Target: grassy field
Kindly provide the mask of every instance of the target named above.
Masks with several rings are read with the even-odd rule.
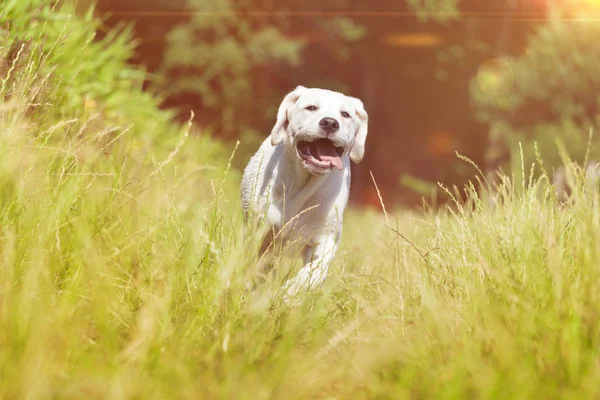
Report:
[[[559,206],[546,176],[503,178],[495,207],[470,186],[460,192],[467,200],[439,210],[380,212],[352,210],[346,215],[342,245],[327,283],[294,307],[284,305],[278,296],[285,270],[299,266],[297,260],[280,260],[280,273],[250,294],[244,288],[254,271],[256,248],[244,246],[238,197],[239,172],[227,167],[233,152],[201,134],[190,136],[189,127],[174,128],[146,95],[134,88],[117,99],[102,88],[80,89],[93,78],[79,75],[87,70],[63,63],[74,58],[52,52],[88,43],[86,60],[104,49],[71,34],[90,23],[66,18],[72,26],[63,31],[60,17],[29,25],[33,41],[14,44],[19,31],[0,33],[0,389],[0,398],[55,399],[285,399],[522,398],[600,398],[600,233],[600,194],[574,170],[572,204]],[[5,2],[0,7],[14,22],[35,1]],[[107,72],[105,85],[133,87],[136,70],[114,82]],[[72,99],[80,93],[96,93],[95,98]],[[59,17],[67,14],[47,7],[44,12]],[[105,62],[88,68],[110,68]]]

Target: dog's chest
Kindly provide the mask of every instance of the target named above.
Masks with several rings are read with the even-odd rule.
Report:
[[[273,192],[267,215],[270,224],[275,227],[276,231],[280,231],[280,239],[286,241],[294,241],[301,245],[310,244],[319,235],[320,231],[324,226],[327,215],[324,211],[324,207],[319,200],[318,196],[311,195],[300,201],[305,193],[296,193],[276,189]]]

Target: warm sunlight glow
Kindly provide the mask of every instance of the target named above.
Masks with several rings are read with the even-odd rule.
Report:
[[[514,72],[510,63],[506,60],[502,58],[495,58],[485,61],[479,68],[477,75],[477,83],[480,89],[485,93],[492,96],[500,96],[506,94],[512,87],[514,83]]]
[[[431,47],[439,45],[442,41],[439,35],[425,33],[421,34],[392,34],[383,37],[383,42],[390,46],[397,47]]]
[[[596,11],[600,10],[600,0],[565,0],[564,3],[571,9],[575,11]]]

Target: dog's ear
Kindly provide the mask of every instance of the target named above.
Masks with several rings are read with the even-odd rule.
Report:
[[[271,144],[274,146],[282,142],[285,136],[285,132],[288,124],[288,109],[298,100],[300,96],[306,89],[306,88],[302,86],[298,86],[296,89],[286,95],[279,107],[277,114],[276,122],[271,132]]]
[[[355,98],[351,98],[354,105],[356,109],[356,114],[359,120],[359,125],[355,134],[355,138],[350,150],[349,155],[350,159],[355,163],[361,162],[364,156],[365,150],[365,144],[368,131],[368,115],[361,100]]]

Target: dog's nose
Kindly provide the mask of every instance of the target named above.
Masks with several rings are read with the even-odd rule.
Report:
[[[339,128],[339,124],[337,120],[333,118],[327,117],[322,119],[321,119],[319,123],[320,127],[326,132],[328,133],[332,133],[336,132]]]

